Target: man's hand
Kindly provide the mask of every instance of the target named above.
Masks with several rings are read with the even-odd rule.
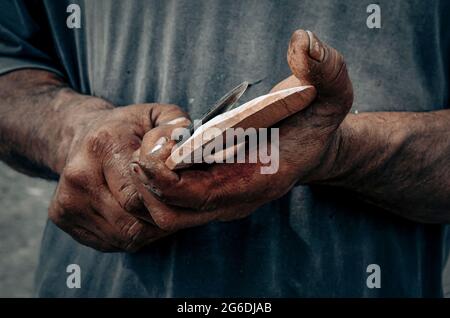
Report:
[[[49,210],[49,218],[80,242],[89,246],[105,251],[113,251],[118,250],[133,251],[157,238],[168,234],[153,224],[150,216],[136,194],[136,189],[131,180],[129,167],[133,152],[140,147],[142,138],[146,132],[160,126],[176,127],[189,125],[189,121],[186,114],[175,105],[144,104],[115,108],[107,101],[96,97],[79,94],[68,87],[61,78],[49,72],[37,70],[19,70],[0,76],[0,158],[13,167],[25,173],[55,179],[59,177],[59,183]]]
[[[288,63],[294,75],[289,77],[274,87],[272,91],[284,89],[301,85],[314,85],[317,90],[317,98],[309,107],[295,115],[288,118],[280,124],[280,157],[284,156],[294,167],[293,173],[298,177],[298,182],[306,184],[322,179],[337,156],[337,149],[336,145],[339,141],[341,132],[339,128],[351,107],[353,102],[353,89],[343,56],[333,48],[323,43],[310,31],[298,30],[292,35],[287,54]]]
[[[315,179],[322,170],[322,166],[332,161],[336,155],[332,146],[336,141],[338,128],[351,106],[353,98],[352,88],[342,56],[335,50],[323,44],[310,32],[296,31],[292,37],[288,53],[288,62],[295,76],[288,78],[273,89],[279,89],[306,84],[314,85],[318,91],[318,96],[315,102],[303,111],[287,119],[280,124],[280,160],[278,173],[270,174],[260,174],[260,164],[215,164],[205,167],[192,166],[188,169],[179,171],[171,171],[164,164],[174,144],[171,140],[156,151],[151,152],[157,140],[164,136],[171,136],[167,128],[151,130],[145,137],[139,154],[139,158],[133,166],[136,184],[156,224],[163,229],[170,231],[203,224],[216,220],[231,220],[247,216],[262,204],[278,198],[288,192],[296,182],[308,182]]]
[[[142,138],[146,132],[159,125],[171,122],[189,124],[186,114],[175,105],[141,104],[112,109],[105,109],[82,114],[82,106],[70,117],[76,130],[74,135],[60,175],[60,180],[49,210],[49,217],[57,225],[81,243],[103,251],[114,251],[119,250],[134,251],[168,233],[153,225],[150,215],[139,199],[131,177],[129,167],[133,152],[140,147]]]
[[[280,83],[275,89],[280,89],[299,84],[311,84],[316,87],[318,94],[316,101],[302,112],[285,120],[280,126],[280,171],[291,171],[292,174],[279,173],[272,176],[257,176],[258,170],[255,166],[234,164],[212,165],[203,171],[195,167],[178,173],[167,171],[162,164],[167,154],[167,149],[162,148],[159,155],[147,155],[141,152],[140,161],[141,170],[136,169],[144,185],[138,186],[148,204],[159,208],[153,213],[162,226],[169,229],[195,225],[222,218],[230,219],[247,214],[259,204],[276,197],[272,193],[265,198],[263,177],[278,194],[286,192],[294,179],[301,183],[329,185],[350,190],[363,200],[411,220],[426,223],[450,223],[450,171],[449,167],[450,149],[450,110],[445,110],[419,113],[409,112],[376,112],[347,115],[353,99],[352,88],[342,58],[336,51],[322,44],[310,32],[296,31],[292,37],[288,54],[288,62],[295,76]],[[195,208],[203,208],[207,212],[197,213]],[[286,177],[285,184],[279,181]],[[143,148],[147,147],[145,140]]]

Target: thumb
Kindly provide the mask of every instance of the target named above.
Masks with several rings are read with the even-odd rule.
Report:
[[[177,174],[169,169],[165,164],[166,159],[168,158],[176,142],[170,138],[172,128],[168,126],[161,126],[151,130],[144,136],[140,150],[135,153],[131,167],[134,178],[142,183],[147,185],[150,184],[150,179],[157,183],[162,187],[169,187],[179,180],[179,178]],[[155,190],[150,188],[150,191]],[[157,195],[159,193],[153,193]]]
[[[292,35],[289,45],[287,57],[288,63],[293,73],[300,81],[304,85],[308,84],[316,87],[319,99],[326,102],[331,102],[334,104],[338,104],[342,107],[341,111],[348,111],[352,105],[353,99],[353,93],[352,84],[349,77],[343,56],[336,50],[319,40],[315,34],[309,31],[297,30]]]

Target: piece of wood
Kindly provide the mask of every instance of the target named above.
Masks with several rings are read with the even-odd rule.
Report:
[[[186,167],[191,165],[192,159],[195,153],[201,153],[198,148],[202,148],[214,139],[218,134],[212,135],[208,133],[212,128],[216,131],[220,130],[223,135],[228,128],[241,128],[246,129],[252,127],[256,129],[261,128],[269,128],[284,119],[307,107],[313,101],[316,96],[316,89],[312,86],[301,86],[282,90],[258,97],[240,106],[225,113],[219,115],[197,128],[192,136],[191,136],[174,150],[166,161],[167,167],[172,170]],[[234,147],[236,150],[239,145]]]

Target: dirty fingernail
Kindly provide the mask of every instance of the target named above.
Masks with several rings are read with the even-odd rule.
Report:
[[[148,178],[139,166],[138,164],[134,163],[133,162],[130,166],[132,170],[137,176],[141,182],[148,182]]]
[[[311,31],[306,31],[309,37],[310,46],[309,47],[309,56],[319,62],[322,62],[324,58],[325,52],[323,45]]]
[[[152,154],[156,152],[161,149],[164,144],[168,141],[168,138],[166,137],[162,137],[159,139],[158,140],[155,145],[150,152],[150,154]]]
[[[132,163],[130,166],[133,172],[137,174],[139,173],[139,168],[137,164],[136,163]]]

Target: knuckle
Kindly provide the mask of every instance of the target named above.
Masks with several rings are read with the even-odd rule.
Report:
[[[138,198],[138,193],[134,185],[131,181],[125,180],[125,181],[120,187],[118,190],[118,201],[120,205],[125,211],[130,212],[134,211],[141,206],[138,204],[140,203],[139,196]]]
[[[57,195],[56,199],[57,201],[57,205],[59,206],[60,216],[64,215],[67,211],[72,210],[74,207],[74,201],[72,195],[67,191],[60,191]]]
[[[65,190],[61,191],[58,191],[49,210],[49,218],[57,224],[63,221],[73,220],[75,218],[85,218],[85,210],[79,196],[70,191]]]
[[[161,214],[157,214],[157,215],[153,217],[153,219],[156,225],[162,230],[166,232],[170,232],[178,230],[178,225],[176,221],[177,221],[175,216],[169,214],[163,213]]]
[[[137,240],[143,231],[144,226],[137,220],[132,223],[132,224],[128,229],[125,235],[128,241],[132,241],[132,242]]]
[[[111,132],[106,129],[100,128],[86,137],[86,142],[87,148],[90,153],[96,154],[100,154],[105,152],[108,148],[109,141],[113,138]]]
[[[186,120],[190,121],[190,117],[189,117],[188,113],[183,110],[178,106],[173,104],[167,104],[165,105],[164,106],[164,113],[169,114],[173,117],[176,116],[176,119],[183,118],[183,116]]]
[[[90,176],[87,172],[83,167],[76,165],[69,165],[64,171],[64,180],[72,186],[79,188],[85,188],[88,183],[89,185]]]
[[[123,220],[119,228],[119,232],[120,240],[122,248],[126,251],[135,251],[138,246],[139,240],[144,230],[144,225],[137,219],[130,217],[126,220]]]
[[[119,198],[119,203],[124,210],[131,213],[138,210],[141,206],[141,202],[139,199],[138,193],[135,191],[130,194],[126,194],[121,196],[120,200]]]
[[[127,233],[126,234],[126,239],[125,250],[128,252],[134,252],[138,250],[141,244],[140,239],[142,233],[144,229],[142,225],[138,223],[135,223],[135,225],[131,226]]]
[[[115,250],[113,247],[109,246],[103,242],[100,241],[90,233],[87,231],[81,228],[75,228],[71,230],[69,234],[78,242],[82,244],[104,253],[114,252]]]
[[[65,192],[58,190],[52,201],[48,210],[48,216],[51,221],[57,225],[62,224],[67,216],[67,212],[72,208],[72,202],[69,196]]]
[[[173,112],[177,111],[178,112],[182,112],[181,108],[179,106],[172,104],[168,104],[164,105],[164,106],[168,112]]]
[[[125,237],[129,230],[137,221],[137,219],[136,219],[131,216],[125,216],[127,217],[122,217],[117,220],[116,223],[116,224],[118,227],[119,234],[123,237]]]

